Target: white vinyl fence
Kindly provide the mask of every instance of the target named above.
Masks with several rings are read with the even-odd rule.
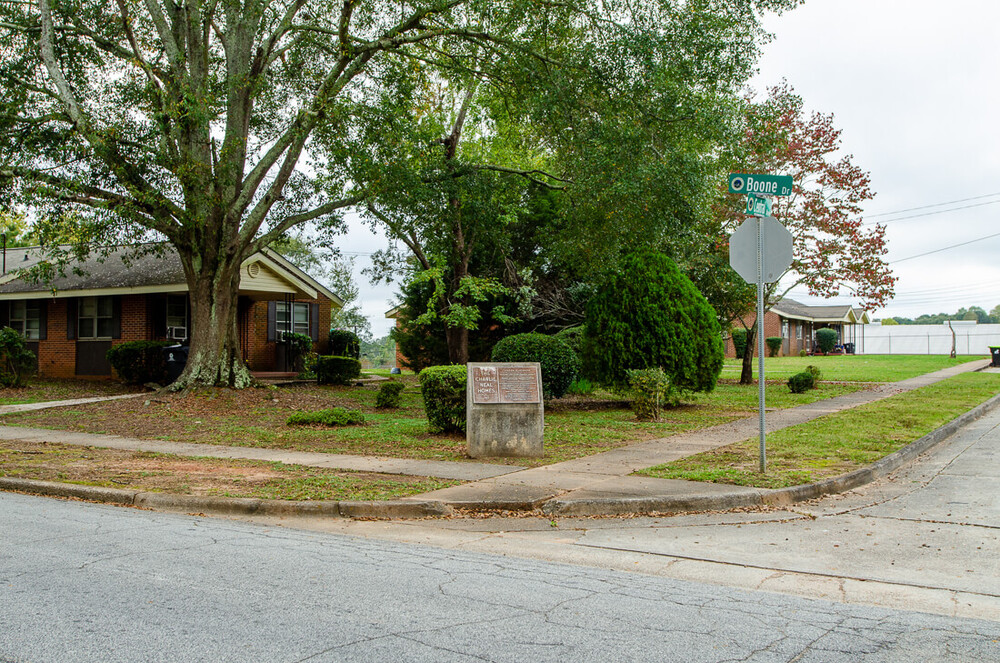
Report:
[[[856,353],[861,354],[924,354],[945,355],[950,354],[953,340],[952,331],[947,324],[939,325],[902,325],[882,326],[878,323],[859,326],[856,333]],[[953,321],[954,335],[956,353],[960,355],[990,355],[989,346],[1000,346],[1000,324],[973,324]]]

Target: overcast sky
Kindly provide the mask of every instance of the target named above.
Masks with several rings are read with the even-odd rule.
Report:
[[[1000,88],[997,71],[996,27],[1000,21],[1000,2],[981,0],[958,0],[948,3],[923,0],[807,0],[802,7],[765,23],[776,38],[766,46],[754,87],[762,88],[787,78],[811,110],[834,113],[846,153],[853,154],[855,164],[871,173],[872,189],[878,194],[865,206],[865,219],[887,225],[888,259],[898,280],[895,299],[873,317],[949,312],[976,304],[988,311],[1000,303],[1000,160],[996,127],[1000,118]],[[795,298],[812,304],[802,293],[794,292]],[[855,303],[845,296],[839,302]]]
[[[753,86],[761,90],[786,78],[804,98],[807,109],[835,114],[835,125],[841,129],[844,151],[853,155],[855,164],[870,172],[875,197],[865,208],[866,220],[886,223],[889,246],[888,258],[898,279],[895,299],[885,309],[873,312],[875,318],[894,315],[914,317],[922,313],[953,312],[963,306],[979,305],[988,311],[1000,303],[1000,143],[1000,82],[996,31],[1000,21],[1000,1],[958,0],[948,3],[925,0],[807,0],[803,6],[765,23],[776,38],[766,48]],[[383,335],[390,327],[383,314],[392,305],[393,287],[373,288],[358,274],[363,313],[371,320],[375,336]],[[345,239],[344,251],[366,254],[382,246],[384,241],[356,222]],[[796,290],[790,296],[806,303],[821,303]],[[858,304],[847,293],[832,302]],[[356,259],[358,270],[368,263],[363,254]]]

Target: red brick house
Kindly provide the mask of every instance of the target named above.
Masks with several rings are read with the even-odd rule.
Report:
[[[779,301],[764,316],[764,337],[782,337],[781,356],[799,355],[802,350],[811,353],[815,345],[815,332],[822,328],[832,328],[838,332],[838,345],[850,344],[847,348],[863,352],[864,326],[872,321],[867,311],[847,305],[819,306],[808,306],[787,298]],[[735,350],[731,336],[726,341],[726,357],[735,357]],[[756,325],[756,313],[746,316],[743,322],[748,325]],[[737,321],[733,327],[739,329],[742,325]]]
[[[171,248],[125,260],[123,251],[112,252],[104,258],[93,256],[46,282],[34,282],[20,273],[40,261],[37,248],[6,249],[3,256],[3,274],[0,278],[0,326],[10,326],[24,335],[38,359],[38,374],[45,377],[110,376],[112,371],[104,354],[115,344],[139,340],[172,340],[183,344],[191,335],[188,290],[179,258]],[[282,338],[288,331],[311,335],[318,352],[327,351],[332,308],[341,308],[343,300],[277,253],[266,249],[249,258],[242,264],[237,315],[241,354],[252,372],[283,372],[292,370]]]

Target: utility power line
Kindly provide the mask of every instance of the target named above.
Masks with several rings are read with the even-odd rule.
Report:
[[[945,247],[900,259],[889,261],[888,264],[894,264],[934,254],[948,250],[964,246],[1000,236],[1000,233],[995,233],[990,235]]]

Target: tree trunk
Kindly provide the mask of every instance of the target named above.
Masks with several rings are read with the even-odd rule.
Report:
[[[753,365],[754,353],[756,349],[756,323],[748,328],[745,328],[747,333],[746,348],[744,352],[741,371],[740,384],[745,385],[749,385],[754,383],[753,376]]]
[[[468,348],[469,330],[463,327],[446,327],[446,339],[449,357],[449,360],[452,364],[461,365],[468,363]]]
[[[191,306],[191,328],[190,349],[185,369],[170,388],[176,391],[195,386],[211,386],[244,388],[253,385],[253,379],[241,356],[237,325],[237,303],[240,260],[232,258],[207,265],[195,273],[191,258],[182,257],[188,277]]]

